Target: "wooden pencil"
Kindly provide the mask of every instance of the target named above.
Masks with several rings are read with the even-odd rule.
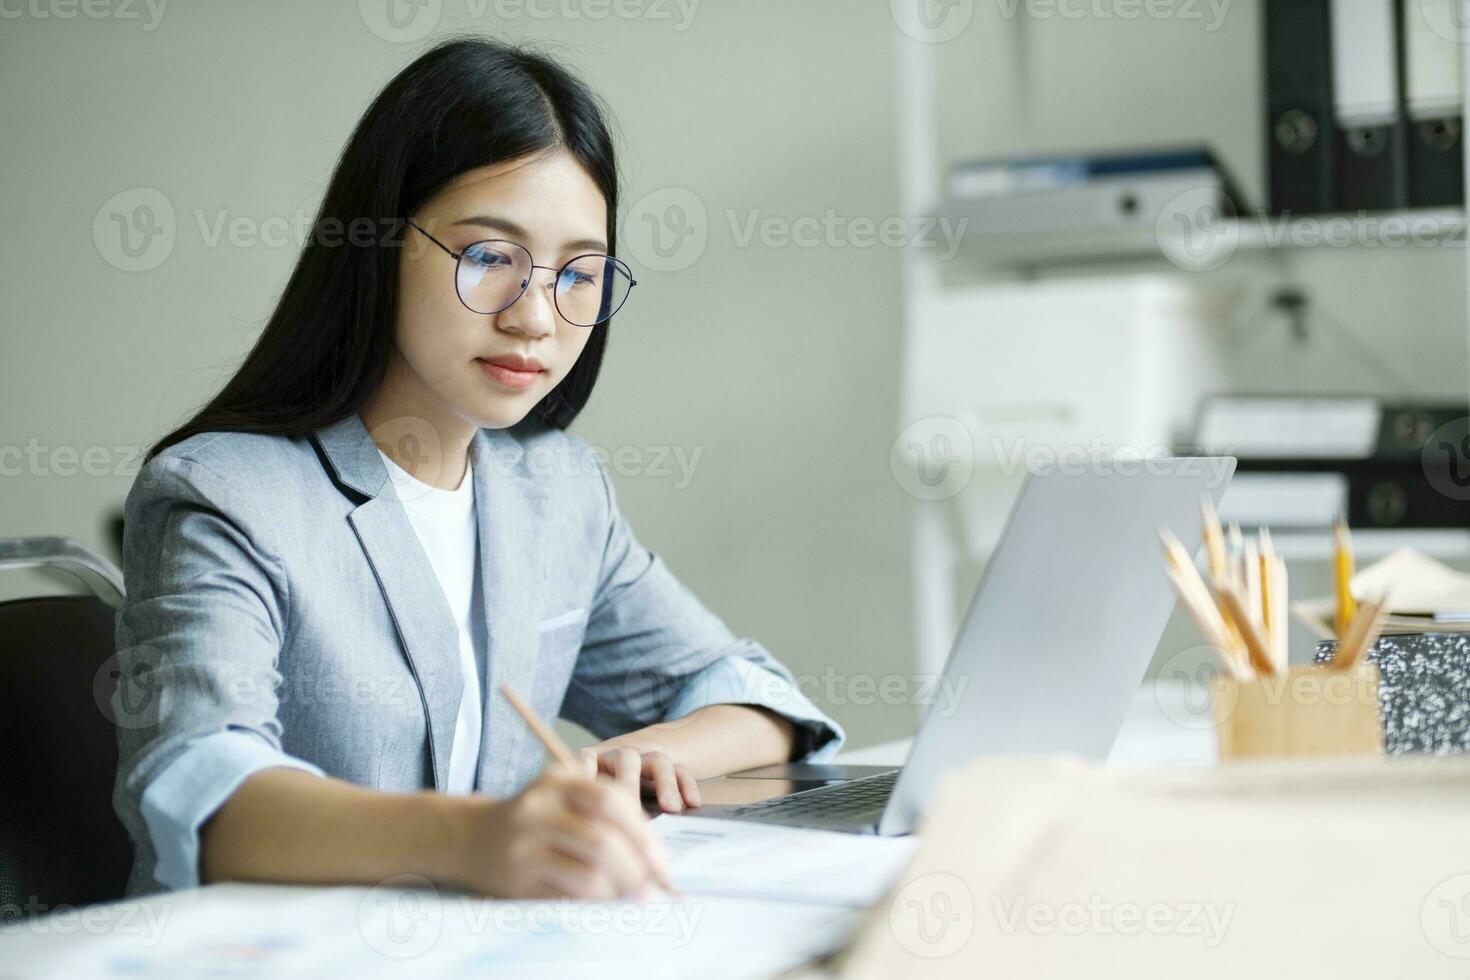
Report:
[[[1346,636],[1339,639],[1333,662],[1335,668],[1343,670],[1351,669],[1378,638],[1382,630],[1388,599],[1386,594],[1375,601],[1370,602],[1357,613]]]
[[[1351,580],[1355,573],[1355,561],[1350,532],[1346,523],[1340,518],[1334,523],[1333,536],[1334,580],[1336,597],[1335,632],[1340,642],[1346,636],[1357,612],[1357,604],[1351,592]]]
[[[1202,515],[1203,539],[1207,549],[1209,574],[1212,580],[1219,580],[1225,576],[1227,566],[1225,544],[1223,530],[1216,510],[1208,496],[1204,496],[1201,503]]]
[[[1233,585],[1227,583],[1217,590],[1222,603],[1235,620],[1246,646],[1252,668],[1258,673],[1264,676],[1274,676],[1276,672],[1273,661],[1258,631],[1250,620],[1245,605],[1245,601],[1239,590]]]

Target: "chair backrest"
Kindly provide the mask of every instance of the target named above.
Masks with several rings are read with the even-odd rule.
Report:
[[[117,761],[117,742],[110,703],[115,684],[114,608],[96,595],[64,595],[0,601],[0,826],[0,882],[6,894],[0,902],[0,919],[22,917],[58,908],[122,897],[132,856],[130,843],[110,804]],[[81,561],[75,543],[31,538],[22,549],[14,542],[0,542],[0,568],[18,565],[92,566],[83,580],[110,599],[121,599],[121,581],[114,567],[96,555]],[[48,553],[61,556],[53,561],[40,556]]]

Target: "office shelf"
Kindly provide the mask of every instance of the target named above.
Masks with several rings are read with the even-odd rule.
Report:
[[[1401,548],[1408,547],[1440,560],[1470,560],[1470,530],[1452,529],[1378,529],[1354,528],[1352,534],[1354,550],[1361,564],[1377,560]],[[1271,537],[1276,550],[1289,560],[1329,560],[1332,555],[1332,535],[1329,529],[1292,531],[1273,529]]]
[[[942,181],[948,162],[941,159],[937,102],[941,89],[935,66],[942,46],[910,38],[894,31],[896,147],[901,210],[913,219],[942,218],[953,224],[969,216],[958,253],[938,262],[938,249],[902,249],[905,332],[911,335],[919,326],[932,324],[935,310],[944,310],[957,291],[1004,289],[1018,284],[1046,288],[1066,284],[1024,280],[1165,274],[1205,296],[1220,286],[1226,294],[1243,280],[1277,284],[1309,263],[1297,260],[1324,250],[1361,254],[1402,252],[1418,243],[1457,251],[1462,267],[1470,261],[1464,248],[1468,226],[1465,207],[1282,217],[1249,215],[1221,220],[1205,213],[1204,237],[1217,242],[1224,254],[1206,249],[1200,261],[1191,261],[1200,239],[1185,239],[1184,231],[1201,232],[1176,219],[1174,238],[1163,233],[1172,223],[1150,214],[1130,227],[1084,233],[1002,235],[986,228],[974,203],[950,197]],[[957,501],[924,501],[916,511],[911,548],[917,665],[922,670],[941,671],[960,620],[954,597],[964,557],[953,526]],[[1392,531],[1354,529],[1359,558],[1368,564],[1401,547],[1414,547],[1442,561],[1470,562],[1470,530]],[[1313,563],[1331,555],[1326,532],[1281,530],[1274,535],[1278,549],[1291,559]],[[1066,391],[1048,401],[1046,374],[1037,372],[1035,405],[1045,407],[1070,397]],[[1461,45],[1462,65],[1470,65],[1470,46]],[[909,378],[906,389],[929,390]],[[1469,93],[1462,113],[1470,119]],[[1342,264],[1356,269],[1350,254]],[[1388,323],[1390,338],[1400,325]]]
[[[1252,215],[1222,220],[1212,228],[1211,236],[1220,252],[1215,255],[1225,261],[1237,255],[1304,249],[1391,249],[1428,245],[1460,248],[1466,243],[1466,214],[1458,209],[1413,209],[1393,212],[1345,213],[1285,217],[1266,215]],[[962,202],[950,201],[937,211],[953,224],[969,217],[959,254],[966,260],[999,269],[1081,266],[1144,261],[1164,261],[1190,270],[1197,267],[1186,258],[1183,262],[1174,261],[1173,256],[1187,255],[1182,231],[1166,242],[1150,221],[1134,227],[1028,236],[988,236]],[[1206,260],[1199,265],[1215,268],[1216,262]]]

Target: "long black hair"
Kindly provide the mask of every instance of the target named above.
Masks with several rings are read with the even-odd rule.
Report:
[[[606,198],[608,252],[616,254],[617,175],[613,143],[598,97],[568,69],[543,54],[484,38],[462,38],[439,43],[397,74],[371,104],[352,134],[333,173],[311,235],[262,334],[232,378],[197,414],[151,447],[148,457],[199,432],[238,431],[299,436],[358,412],[381,383],[390,364],[405,218],[458,176],[473,169],[552,149],[563,149],[581,164]],[[606,345],[610,321],[595,327],[579,359],[561,383],[538,402],[527,417],[557,428],[567,427],[590,398]]]

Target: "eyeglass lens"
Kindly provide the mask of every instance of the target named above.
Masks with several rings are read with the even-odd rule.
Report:
[[[514,303],[526,289],[532,276],[532,257],[527,250],[513,242],[490,240],[469,245],[461,254],[456,272],[456,288],[463,303],[471,310],[485,314],[500,312]],[[610,318],[625,301],[632,286],[631,276],[620,261],[608,255],[590,254],[574,258],[557,272],[553,300],[560,315],[574,325],[591,326]]]

